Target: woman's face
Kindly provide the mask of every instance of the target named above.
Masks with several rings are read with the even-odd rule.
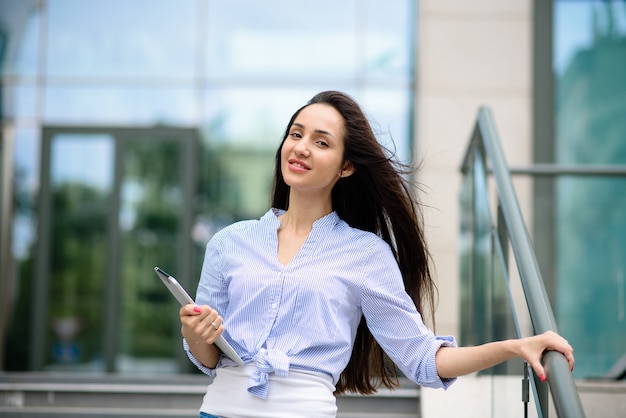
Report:
[[[350,170],[343,161],[344,151],[344,122],[340,113],[330,105],[322,104],[312,104],[301,110],[289,130],[281,149],[281,169],[285,183],[295,190],[305,192],[330,193],[334,185],[340,177],[351,174]]]

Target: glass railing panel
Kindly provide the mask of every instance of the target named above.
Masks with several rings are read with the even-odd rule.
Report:
[[[501,215],[489,192],[492,188],[481,154],[477,152],[472,158],[462,184],[460,199],[462,217],[461,226],[461,241],[462,325],[461,344],[466,345],[475,345],[491,341],[517,337],[521,335],[517,311],[527,309],[524,304],[515,308],[513,291],[521,292],[520,285],[512,289],[509,274],[510,267],[516,274],[515,265],[509,266],[509,250],[508,239]],[[479,373],[482,377],[492,377],[487,386],[490,391],[484,395],[488,397],[491,407],[491,417],[501,416],[510,410],[510,403],[514,397],[519,403],[520,412],[524,407],[531,411],[530,416],[542,416],[541,411],[536,409],[535,396],[530,396],[526,404],[522,403],[517,390],[511,393],[511,384],[502,380],[518,379],[521,384],[525,364],[516,358]],[[529,381],[529,391],[535,392],[534,386]]]
[[[473,191],[472,210],[473,218],[472,227],[474,246],[472,269],[472,281],[474,288],[472,304],[475,316],[473,325],[474,339],[470,344],[482,344],[492,339],[491,331],[492,317],[493,319],[491,292],[492,264],[493,249],[491,231],[492,224],[487,193],[487,180],[485,166],[480,153],[475,153],[473,161]]]
[[[512,338],[517,336],[513,314],[514,310],[509,286],[508,271],[505,254],[509,247],[502,248],[501,238],[497,233],[494,213],[489,200],[486,169],[481,155],[477,153],[474,157],[470,170],[464,179],[461,195],[462,230],[461,234],[462,332],[461,338],[464,344],[479,344],[498,339]],[[506,363],[493,369],[490,373],[506,374],[511,372],[521,374],[522,368],[518,363],[513,370],[510,364]]]
[[[460,269],[459,273],[460,281],[460,311],[459,315],[460,325],[459,339],[462,344],[471,339],[472,329],[471,331],[472,299],[471,272],[474,243],[472,230],[473,218],[473,177],[472,173],[473,165],[469,164],[462,180],[459,197],[460,226],[459,241],[459,263]]]
[[[462,166],[464,177],[461,199],[461,210],[468,212],[462,219],[462,273],[469,277],[460,279],[464,282],[462,296],[467,299],[463,304],[464,309],[474,309],[474,316],[463,321],[465,336],[476,338],[477,330],[483,334],[473,341],[462,340],[463,345],[500,339],[497,333],[501,331],[506,335],[512,327],[499,327],[502,321],[497,317],[505,306],[509,306],[513,318],[509,318],[517,335],[526,335],[517,312],[528,312],[531,333],[541,333],[548,330],[557,331],[554,315],[538,264],[532,239],[526,226],[527,222],[523,215],[511,176],[511,172],[506,162],[489,108],[480,110],[475,130]],[[531,370],[521,367],[522,371],[531,373],[532,390],[524,389],[527,393],[532,392],[537,406],[536,411],[538,416],[547,416],[549,399],[547,391],[549,387],[557,414],[562,416],[585,417],[567,361],[561,353],[549,352],[544,355],[544,365],[551,378],[548,385],[539,384]],[[516,303],[515,290],[507,286],[511,283],[509,272],[519,275],[525,305]],[[486,312],[489,317],[485,322],[490,329],[480,329],[476,325]],[[494,201],[497,208],[496,223],[490,222],[490,205],[494,207]],[[493,399],[500,398],[500,387],[492,386]],[[485,224],[491,228],[489,240],[485,242]],[[489,170],[485,169],[482,160],[483,155],[488,161]],[[491,256],[492,265],[484,264],[484,258]],[[528,416],[528,403],[524,403],[524,416]],[[480,291],[479,286],[488,286],[490,290]],[[492,202],[487,190],[494,191]],[[487,178],[493,180],[487,188]],[[489,296],[481,300],[486,291]],[[509,252],[513,255],[509,263]],[[476,274],[484,276],[479,279]]]

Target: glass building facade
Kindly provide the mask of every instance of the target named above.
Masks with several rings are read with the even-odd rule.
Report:
[[[393,148],[404,161],[410,159],[415,82],[413,77],[414,1],[363,0],[300,2],[280,0],[111,0],[0,0],[1,140],[2,224],[0,327],[3,371],[81,371],[122,373],[178,373],[192,370],[182,352],[176,303],[152,271],[158,265],[178,278],[192,293],[195,289],[206,242],[218,228],[235,220],[258,217],[268,209],[274,154],[291,115],[319,90],[340,89],[356,97],[375,124],[380,141]]]
[[[576,377],[596,377],[604,375],[626,352],[626,319],[625,315],[626,271],[626,177],[577,176],[559,178],[555,185],[555,214],[554,218],[556,313],[560,329],[576,349]],[[555,1],[553,23],[554,53],[553,57],[554,89],[554,161],[561,165],[608,166],[626,165],[626,4],[622,1]]]
[[[205,244],[219,227],[239,219],[258,217],[268,209],[274,154],[291,114],[319,90],[338,89],[354,95],[374,121],[380,141],[396,151],[403,161],[411,160],[416,96],[414,40],[417,26],[416,0],[359,0],[300,2],[281,0],[0,0],[0,333],[0,371],[83,371],[127,374],[188,372],[192,370],[181,349],[176,303],[151,270],[157,265],[177,276],[191,292],[197,282]],[[539,248],[551,248],[538,253],[551,292],[560,330],[577,349],[576,377],[602,376],[626,350],[626,180],[622,177],[557,177],[547,197],[549,216],[534,213]],[[554,1],[552,5],[550,74],[554,88],[532,93],[553,105],[552,132],[545,140],[535,138],[535,149],[549,149],[535,161],[595,165],[626,165],[626,8],[623,1]]]

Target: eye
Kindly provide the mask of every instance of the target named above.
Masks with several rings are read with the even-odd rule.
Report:
[[[323,147],[327,147],[330,145],[324,140],[317,140],[316,143],[321,146]]]
[[[302,136],[299,132],[295,131],[296,132],[291,132],[289,135],[295,138],[299,138],[298,139],[302,138]]]

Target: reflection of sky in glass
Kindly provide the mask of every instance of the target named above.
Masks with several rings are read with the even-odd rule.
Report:
[[[122,184],[121,189],[120,210],[119,217],[120,228],[124,231],[129,231],[132,229],[137,217],[136,205],[144,199],[144,189],[139,182],[127,179]]]
[[[380,143],[396,154],[399,159],[407,164],[410,160],[410,150],[409,126],[406,124],[410,117],[409,113],[410,95],[405,89],[377,88],[372,88],[364,91],[363,97],[359,100],[370,121]]]
[[[269,28],[259,32],[254,31],[243,28],[232,35],[228,40],[224,50],[229,52],[236,51],[240,52],[228,57],[230,69],[237,71],[273,73],[280,72],[290,73],[294,76],[328,72],[339,72],[339,74],[350,74],[356,62],[356,49],[353,32],[339,31],[340,27],[329,33],[299,33],[289,29]]]
[[[7,87],[3,89],[3,117],[8,118],[19,118],[34,119],[38,116],[37,101],[37,87],[33,85],[17,85],[14,87]]]
[[[607,30],[607,6],[605,2],[589,1],[555,1],[554,6],[554,53],[553,64],[556,74],[562,74],[569,64],[571,60],[579,50],[590,47],[594,39],[594,10],[597,14],[598,24],[603,34]],[[608,1],[610,7],[613,11],[613,15],[616,33],[626,35],[626,4],[622,1]]]
[[[352,73],[357,63],[356,0],[337,1],[333,0],[320,0],[313,2],[296,2],[285,0],[258,1],[254,0],[233,0],[209,3],[207,44],[208,58],[207,66],[209,74],[221,76],[243,75],[258,76],[257,72],[287,75],[294,77],[320,75],[330,72],[339,77]]]
[[[368,77],[397,76],[404,79],[409,77],[409,71],[412,67],[411,61],[412,27],[415,15],[410,1],[368,0],[367,10],[366,39],[367,50],[366,54],[367,70]]]
[[[190,88],[121,88],[91,87],[73,88],[51,87],[46,90],[44,113],[44,118],[47,123],[118,124],[141,125],[159,123],[163,124],[186,125],[197,123],[197,115],[194,91]]]
[[[76,76],[131,76],[192,77],[195,67],[195,26],[196,2],[172,0],[118,0],[96,1],[74,0],[56,0],[48,2],[49,14],[48,28],[49,34],[47,61],[49,75]]]
[[[60,134],[53,136],[51,154],[51,180],[53,185],[58,185],[67,182],[75,182],[91,186],[105,191],[110,188],[113,180],[114,148],[114,142],[112,136],[100,134]]]
[[[391,2],[378,0],[348,1],[322,0],[314,2],[296,2],[284,0],[275,0],[260,2],[253,0],[235,0],[226,2],[210,2],[207,11],[208,20],[207,51],[207,73],[211,76],[230,78],[238,76],[263,77],[286,77],[291,80],[312,77],[331,77],[335,80],[367,75],[407,78],[409,69],[411,18],[410,1]]]

